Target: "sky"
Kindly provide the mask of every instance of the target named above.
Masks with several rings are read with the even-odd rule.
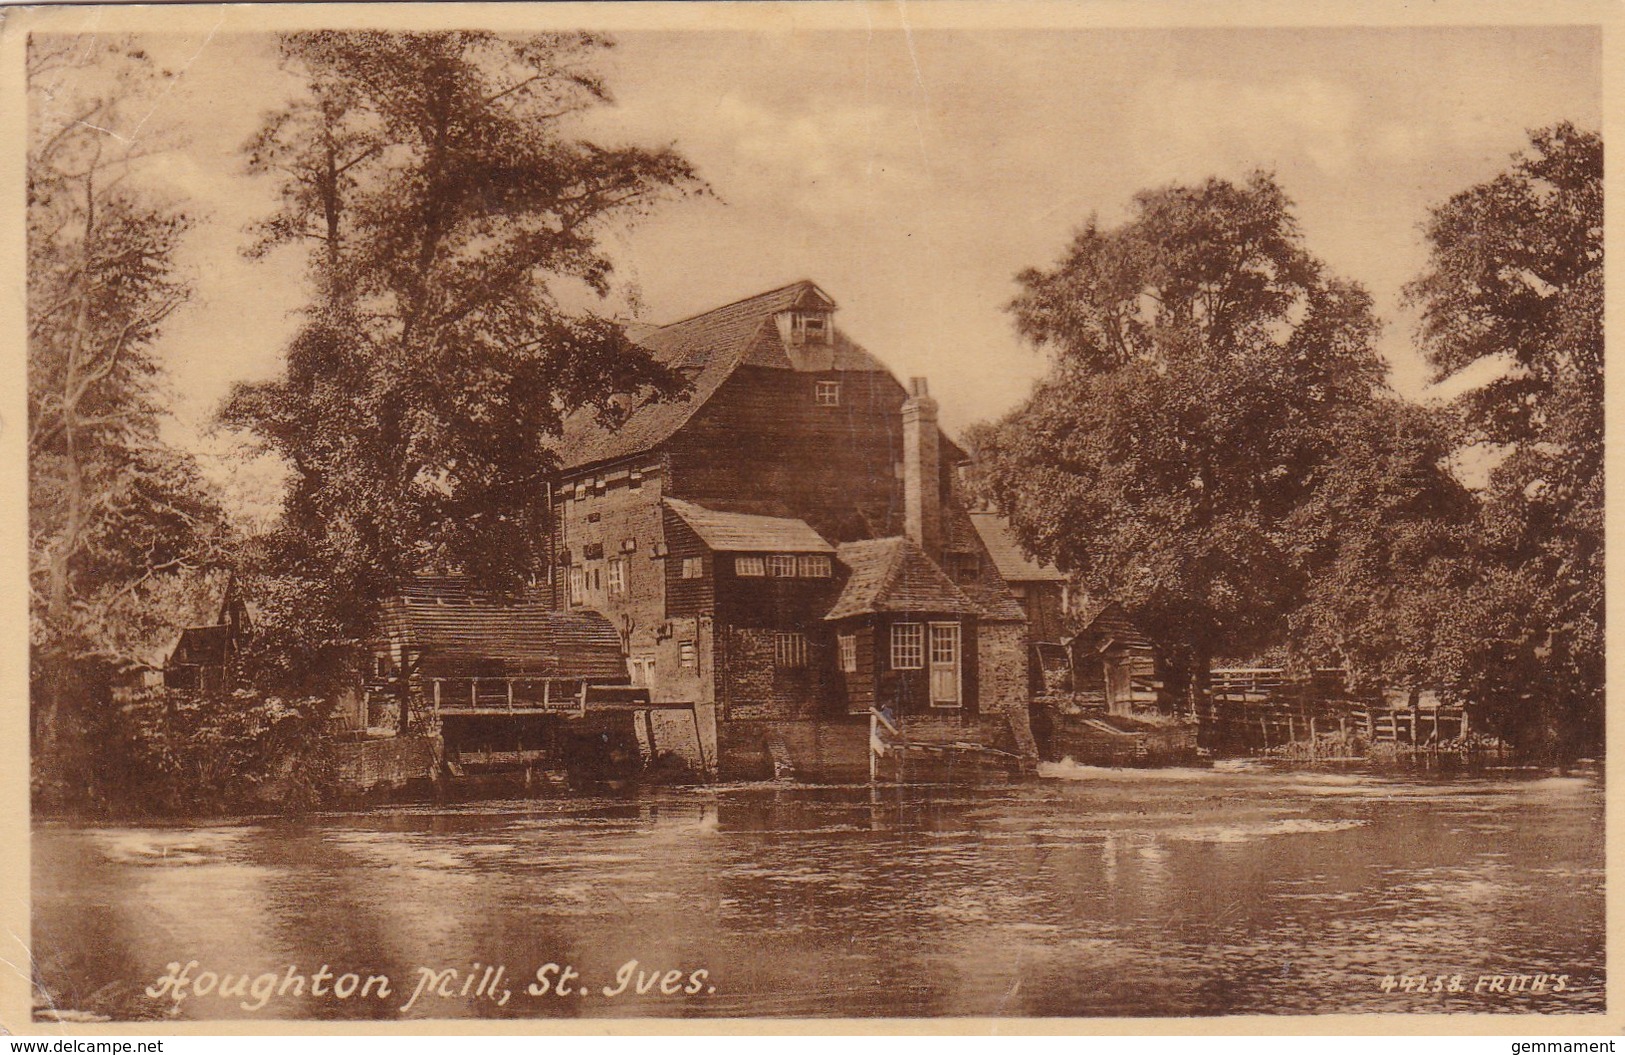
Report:
[[[1461,28],[1199,29],[621,32],[603,67],[617,104],[593,116],[588,132],[602,141],[676,145],[711,185],[713,197],[673,202],[611,239],[625,296],[608,307],[654,324],[673,320],[804,277],[814,280],[838,302],[837,324],[902,376],[928,376],[950,432],[1015,407],[1045,367],[1043,355],[1019,342],[1006,311],[1020,269],[1052,265],[1091,215],[1110,225],[1126,218],[1133,193],[1144,188],[1271,170],[1295,203],[1307,246],[1338,275],[1366,285],[1387,325],[1381,342],[1397,390],[1422,399],[1433,380],[1415,352],[1400,289],[1426,262],[1421,229],[1431,205],[1504,169],[1531,129],[1566,118],[1591,129],[1601,124],[1600,33],[1588,27],[1473,27]],[[245,225],[272,208],[274,186],[244,173],[239,150],[265,112],[298,87],[275,64],[274,38],[259,33],[150,36],[151,53],[181,73],[149,117],[182,144],[152,164],[201,219],[185,247],[197,294],[167,329],[160,351],[174,384],[177,439],[218,454],[222,440],[198,438],[233,381],[274,376],[304,295],[301,260],[290,250],[258,263],[241,257]],[[1433,395],[1471,382],[1459,377]]]

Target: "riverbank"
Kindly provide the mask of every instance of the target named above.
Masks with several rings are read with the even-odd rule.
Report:
[[[238,823],[304,818],[335,810],[411,811],[489,802],[532,801],[539,803],[591,802],[609,796],[754,787],[758,784],[718,783],[679,769],[665,768],[618,780],[572,780],[565,771],[523,767],[452,774],[441,764],[427,766],[431,743],[393,750],[411,763],[404,770],[382,766],[378,758],[349,765],[372,765],[371,778],[361,782],[354,775],[318,796],[305,795],[285,803],[277,802],[266,787],[256,802],[236,809],[178,809],[161,812],[138,808],[35,808],[31,814],[37,822],[134,824]],[[1470,780],[1520,780],[1573,777],[1604,780],[1603,762],[1585,758],[1567,766],[1523,764],[1487,756],[1467,758],[1422,752],[1387,752],[1379,755],[1296,757],[1281,755],[1191,761],[1183,765],[1101,766],[1068,758],[1039,764],[1036,774],[920,766],[902,786],[886,768],[873,786],[863,781],[833,785],[791,780],[762,781],[759,786],[770,788],[872,787],[887,796],[909,787],[952,789],[953,794],[998,796],[1003,788],[1037,779],[1099,779],[1104,776],[1125,782],[1193,779],[1202,774],[1223,775],[1266,785],[1269,779],[1295,773],[1367,776],[1375,779]]]

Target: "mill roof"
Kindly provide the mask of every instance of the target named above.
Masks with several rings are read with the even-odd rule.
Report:
[[[710,549],[717,552],[835,553],[835,548],[803,520],[711,510],[682,500],[668,498],[663,502],[688,525]]]
[[[1008,582],[1065,582],[1066,576],[1052,565],[1040,562],[1029,556],[1015,537],[1008,520],[1003,515],[988,511],[971,511],[968,516],[1001,577]]]
[[[981,609],[912,541],[902,536],[841,544],[836,557],[850,572],[842,592],[824,619],[835,620],[877,612],[982,615]]]
[[[780,338],[774,317],[792,310],[834,310],[835,302],[809,280],[802,280],[657,328],[629,326],[628,337],[648,350],[656,360],[686,376],[691,386],[684,396],[663,401],[639,400],[619,426],[605,427],[590,407],[567,416],[559,446],[561,466],[568,470],[641,453],[668,439],[690,419],[741,364],[807,372],[842,371],[887,373],[885,366],[837,329],[828,345],[790,349]]]
[[[1001,573],[990,554],[985,565],[974,578],[957,582],[961,590],[982,609],[984,620],[1002,622],[1027,622],[1028,614],[1012,593],[1009,582]],[[950,476],[951,500],[944,503],[942,525],[945,544],[948,549],[959,551],[985,552],[987,548],[968,513],[969,508],[958,473]]]

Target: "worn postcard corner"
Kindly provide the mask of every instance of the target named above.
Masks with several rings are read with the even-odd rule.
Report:
[[[1622,401],[1608,396],[1604,140],[1617,134],[1619,8],[1601,5],[926,3],[109,5],[0,9],[3,197],[5,582],[0,845],[0,1033],[793,1032],[1612,1034],[1610,873],[1609,716],[1607,477]]]

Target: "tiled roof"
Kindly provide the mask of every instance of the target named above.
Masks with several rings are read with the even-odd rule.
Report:
[[[981,609],[933,563],[915,543],[903,536],[841,544],[836,557],[851,573],[840,596],[824,618],[834,620],[878,612],[981,615]]]
[[[655,329],[628,327],[628,336],[649,350],[657,360],[687,376],[691,387],[685,397],[661,402],[640,402],[618,427],[603,427],[591,407],[576,411],[566,419],[559,447],[561,465],[568,470],[647,451],[667,439],[689,420],[741,364],[799,371],[839,370],[885,372],[885,367],[838,330],[830,347],[786,350],[773,319],[778,313],[813,306],[833,309],[834,303],[810,281],[803,280]]]
[[[1107,601],[1084,600],[1075,612],[1074,621],[1081,630],[1085,630],[1092,626],[1108,609],[1115,607],[1115,602]]]
[[[685,521],[711,550],[718,552],[834,553],[836,549],[803,520],[715,511],[684,501],[667,498],[664,504]]]
[[[1015,537],[1006,518],[999,513],[971,511],[969,517],[999,573],[1007,582],[1066,581],[1066,576],[1052,565],[1036,561],[1027,554]]]
[[[1027,613],[1013,595],[1007,581],[1000,572],[990,554],[981,564],[976,579],[957,583],[963,591],[981,608],[985,619],[990,621],[1025,622],[1028,618]],[[987,548],[967,512],[968,507],[958,474],[950,474],[950,500],[944,503],[942,525],[945,547],[951,550],[985,553]]]
[[[421,579],[385,604],[383,630],[432,662],[499,663],[505,672],[614,682],[624,680],[627,674],[618,633],[607,618],[594,611],[558,612],[536,602],[505,604],[477,596],[455,577]]]
[[[1084,638],[1108,639],[1123,647],[1142,648],[1154,648],[1153,644],[1131,619],[1121,605],[1112,600],[1086,602],[1066,623],[1076,629],[1070,640],[1075,641]]]

